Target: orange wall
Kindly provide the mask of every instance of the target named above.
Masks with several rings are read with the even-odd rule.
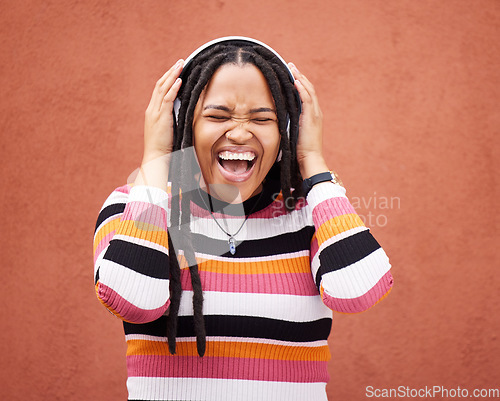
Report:
[[[497,388],[500,358],[498,304],[500,300],[497,248],[498,169],[500,74],[500,3],[496,0],[459,1],[410,0],[214,1],[26,1],[3,0],[0,16],[1,157],[2,161],[1,228],[2,255],[0,400],[125,400],[125,346],[120,322],[105,311],[94,296],[91,253],[93,229],[99,208],[110,191],[123,183],[141,159],[143,115],[155,82],[172,63],[213,37],[234,34],[253,36],[270,44],[308,75],[317,88],[325,118],[326,153],[330,166],[339,172],[352,198],[391,258],[396,282],[391,295],[373,310],[356,316],[336,315],[331,339],[332,355],[328,391],[332,400],[365,400],[365,388],[444,386],[450,388]]]

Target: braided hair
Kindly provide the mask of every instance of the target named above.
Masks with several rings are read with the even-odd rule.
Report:
[[[170,308],[167,324],[167,332],[169,351],[175,355],[178,314],[182,289],[181,285],[179,260],[174,249],[172,234],[181,239],[183,256],[189,267],[193,292],[194,327],[198,354],[203,357],[206,346],[206,334],[202,310],[203,302],[203,293],[190,230],[190,210],[191,196],[188,182],[192,182],[197,164],[193,152],[182,151],[193,147],[193,121],[195,109],[200,96],[215,72],[224,64],[234,64],[240,66],[252,64],[262,72],[269,86],[276,108],[280,138],[281,161],[273,166],[268,174],[279,177],[282,195],[285,200],[284,204],[288,212],[294,210],[297,199],[301,195],[302,181],[296,157],[296,148],[300,109],[300,99],[286,66],[271,50],[251,42],[232,40],[208,48],[197,55],[185,67],[181,75],[183,82],[178,94],[180,105],[174,130],[173,159],[170,165],[169,180],[171,184],[172,201],[171,206],[171,220],[169,231],[170,295]]]

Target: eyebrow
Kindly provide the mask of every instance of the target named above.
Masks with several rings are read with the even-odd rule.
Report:
[[[230,112],[232,111],[229,107],[221,105],[206,105],[203,110],[212,109]],[[270,112],[277,113],[274,109],[266,107],[262,107],[258,108],[254,108],[249,111],[250,114],[264,112]]]

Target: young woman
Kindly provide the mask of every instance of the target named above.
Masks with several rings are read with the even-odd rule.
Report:
[[[123,320],[127,344],[129,400],[326,400],[327,362],[330,357],[327,343],[333,311],[353,313],[368,309],[387,294],[393,283],[387,256],[354,211],[335,175],[329,171],[322,152],[322,115],[313,86],[293,64],[286,64],[274,50],[252,38],[226,37],[205,44],[185,61],[179,60],[156,84],[145,118],[145,140],[142,166],[134,184],[117,188],[106,201],[97,220],[94,245],[96,295],[109,310]]]

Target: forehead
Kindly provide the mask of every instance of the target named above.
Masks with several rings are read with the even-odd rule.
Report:
[[[263,74],[257,67],[252,64],[236,65],[238,64],[225,64],[216,70],[206,87],[203,94],[200,98],[200,102],[204,104],[215,104],[227,106],[231,108],[253,107],[257,105],[260,107],[274,107],[274,101],[266,79]]]

